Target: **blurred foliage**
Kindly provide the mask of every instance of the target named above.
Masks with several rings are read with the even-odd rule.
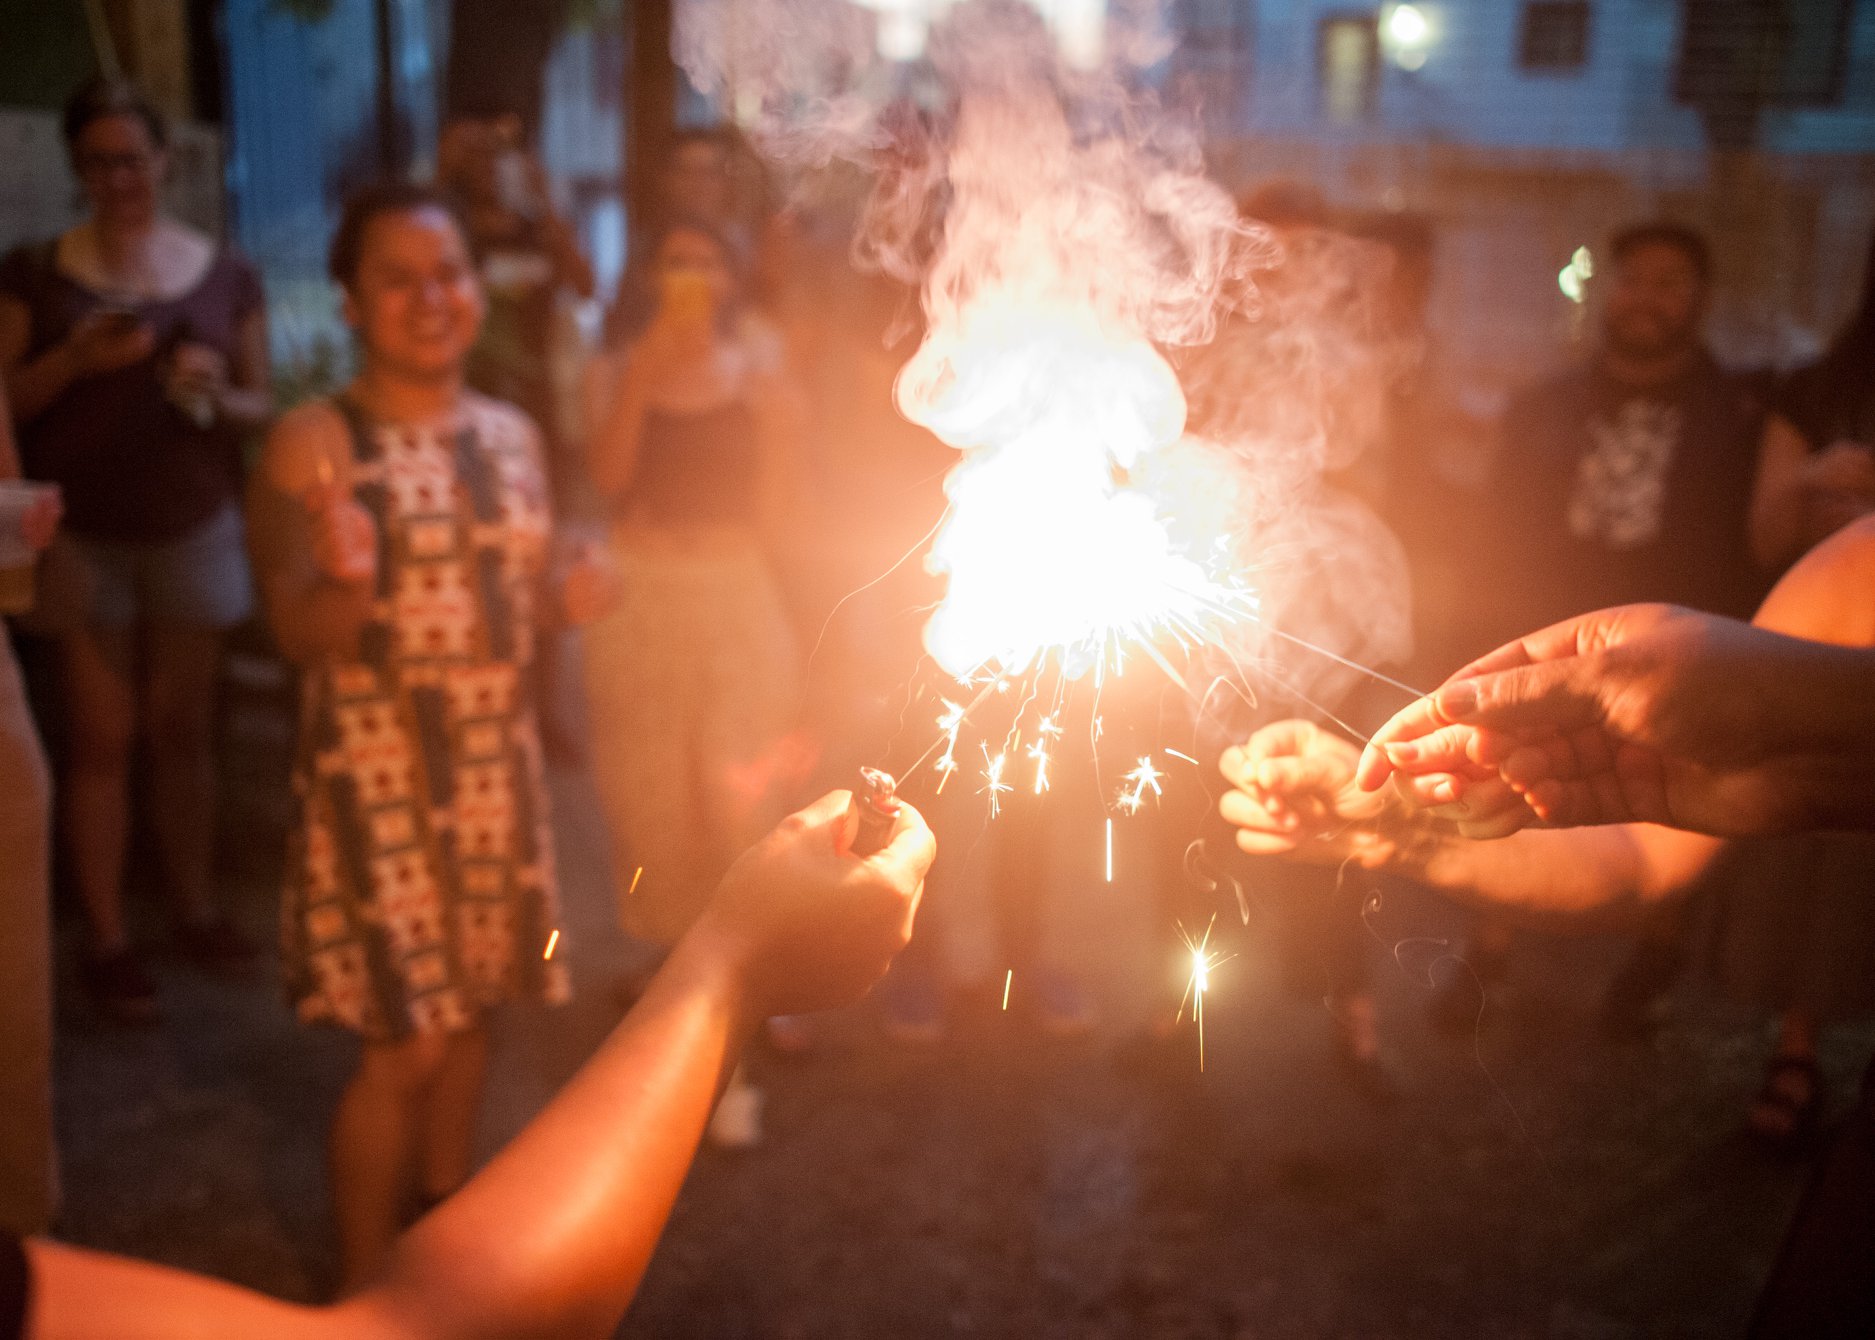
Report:
[[[281,413],[308,400],[333,395],[345,385],[351,374],[351,359],[346,340],[321,332],[310,338],[303,349],[289,359],[276,363],[273,378],[274,404]]]

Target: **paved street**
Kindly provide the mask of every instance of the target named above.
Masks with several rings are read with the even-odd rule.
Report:
[[[1801,1183],[1804,1167],[1759,1154],[1734,1134],[1767,1044],[1755,1021],[1711,1001],[1681,1003],[1653,1043],[1621,1048],[1595,1040],[1591,1013],[1619,946],[1599,940],[1530,941],[1474,1040],[1445,1041],[1422,1023],[1426,968],[1457,919],[1434,902],[1392,894],[1370,919],[1395,1099],[1378,1103],[1356,1091],[1335,1061],[1324,1006],[1281,990],[1260,925],[1220,927],[1221,965],[1207,1009],[1207,1071],[1199,1074],[1193,1033],[1149,1044],[1140,1023],[1164,998],[1136,959],[1140,910],[1090,904],[1084,928],[1105,1019],[1088,1040],[1049,1041],[983,991],[936,1047],[890,1046],[866,1010],[829,1021],[815,1056],[753,1058],[767,1100],[768,1143],[749,1154],[704,1154],[623,1334],[635,1337],[1363,1337],[1612,1337],[1737,1335]],[[93,1022],[81,1000],[63,999],[60,1071],[70,1238],[209,1271],[297,1298],[321,1297],[334,1268],[322,1183],[323,1129],[348,1060],[344,1039],[295,1028],[268,977],[228,985],[160,962],[168,1017],[158,1032],[122,1032]],[[623,948],[611,930],[594,808],[578,782],[558,782],[577,1004],[559,1013],[516,1012],[501,1019],[483,1143],[493,1149],[555,1088],[610,1025]],[[272,916],[265,852],[242,847],[230,856],[256,928]],[[1840,1103],[1871,1040],[1868,1030],[1835,1036],[1827,1060]],[[268,825],[236,803],[234,821]]]

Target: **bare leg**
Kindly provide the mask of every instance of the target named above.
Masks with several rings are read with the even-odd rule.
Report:
[[[468,1178],[471,1168],[477,1114],[488,1061],[489,1040],[486,1028],[481,1027],[449,1035],[446,1050],[423,1099],[417,1156],[420,1193],[428,1204],[438,1201],[457,1190]]]
[[[159,628],[150,630],[146,651],[144,687],[145,718],[152,753],[152,817],[161,855],[166,888],[178,916],[186,923],[201,925],[214,921],[217,911],[211,888],[216,794],[213,755],[214,704],[222,641],[219,631],[195,628]]]
[[[60,668],[67,715],[68,745],[64,773],[58,792],[61,829],[72,876],[87,921],[92,955],[100,957],[120,952],[128,946],[122,908],[122,883],[129,829],[129,769],[135,732],[136,707],[132,681],[132,646],[129,631],[89,628],[65,636],[60,643]]]
[[[338,1102],[330,1137],[333,1213],[339,1241],[342,1293],[351,1293],[369,1280],[383,1263],[401,1227],[404,1200],[415,1173],[415,1151],[423,1096],[446,1053],[446,1037],[421,1035],[398,1043],[365,1042],[357,1069]]]

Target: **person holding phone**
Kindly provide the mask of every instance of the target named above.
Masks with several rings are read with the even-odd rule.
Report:
[[[641,941],[667,948],[680,938],[734,854],[776,817],[794,760],[786,744],[797,707],[797,647],[769,556],[793,486],[802,405],[772,335],[742,312],[740,257],[727,237],[699,219],[671,224],[650,250],[648,322],[624,350],[613,401],[589,452],[594,484],[612,511],[611,539],[622,592],[614,612],[585,631],[591,761],[614,841],[624,927]],[[746,1144],[758,1137],[757,1106],[747,1090],[733,1089],[713,1134],[727,1144]]]
[[[44,565],[36,627],[56,638],[65,730],[59,799],[62,833],[89,934],[81,968],[83,984],[103,1011],[125,1021],[148,1021],[156,1015],[155,987],[133,950],[121,905],[130,822],[130,759],[139,732],[147,739],[152,772],[147,804],[181,950],[204,966],[224,966],[250,956],[251,945],[218,909],[211,884],[215,796],[211,728],[222,637],[252,606],[238,498],[243,437],[265,423],[271,410],[264,301],[256,271],[234,251],[165,214],[160,201],[169,143],[165,122],[135,88],[102,79],[82,88],[65,108],[63,135],[89,211],[79,224],[53,240],[15,250],[0,263],[0,369],[11,397],[25,476],[62,487],[66,528]]]

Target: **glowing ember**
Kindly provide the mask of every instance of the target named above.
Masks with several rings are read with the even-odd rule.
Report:
[[[556,927],[550,934],[543,953],[543,961],[551,961],[560,937],[560,932]]]
[[[1136,814],[1140,809],[1148,792],[1156,798],[1163,794],[1161,783],[1166,774],[1155,768],[1149,756],[1140,758],[1138,765],[1125,776],[1125,784],[1117,800],[1117,804],[1121,811],[1128,815]]]
[[[1208,991],[1210,973],[1232,956],[1220,956],[1208,949],[1209,940],[1216,918],[1214,913],[1202,937],[1195,941],[1180,927],[1180,933],[1185,942],[1190,958],[1190,975],[1178,1017],[1182,1020],[1188,1003],[1197,1031],[1200,1071],[1205,1070],[1205,1048],[1203,1010],[1204,998]]]
[[[1044,794],[1049,788],[1048,773],[1050,742],[1061,734],[1061,729],[1053,716],[1043,717],[1038,726],[1038,738],[1028,749],[1027,754],[1036,764],[1034,790],[1036,794]]]
[[[982,746],[986,765],[982,775],[986,784],[980,790],[989,797],[989,806],[991,818],[1000,813],[1000,796],[1013,790],[1011,785],[1002,779],[1007,755],[999,753],[993,757],[989,754],[987,746]]]

